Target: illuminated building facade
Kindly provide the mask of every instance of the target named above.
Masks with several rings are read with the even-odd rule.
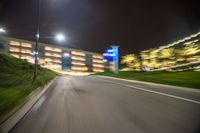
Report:
[[[179,40],[170,44],[163,46],[158,47],[160,48],[154,48],[147,50],[145,50],[140,53],[141,57],[141,62],[143,70],[145,69],[158,70],[178,70],[195,69],[195,68],[199,69],[200,67],[200,32],[197,33]]]
[[[107,69],[106,65],[107,63],[104,59],[103,55],[98,53],[91,52],[75,49],[68,48],[52,45],[41,43],[39,43],[38,48],[38,53],[35,53],[34,48],[35,50],[35,43],[31,41],[28,41],[19,39],[11,38],[0,36],[0,52],[3,53],[8,53],[13,56],[17,58],[24,59],[30,62],[34,63],[34,54],[38,54],[38,64],[39,64],[44,67],[57,71],[62,71],[85,72],[103,72]]]

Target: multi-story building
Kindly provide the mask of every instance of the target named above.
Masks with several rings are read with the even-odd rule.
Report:
[[[14,57],[24,59],[30,62],[34,63],[34,54],[38,54],[38,64],[39,64],[44,67],[57,71],[62,71],[85,72],[104,72],[107,67],[106,66],[108,63],[104,58],[102,54],[81,50],[57,46],[43,43],[39,43],[38,48],[38,53],[35,53],[34,48],[35,50],[35,43],[31,41],[24,40],[6,37],[4,36],[0,36],[0,52],[3,53],[8,53]]]
[[[141,57],[141,60],[143,69],[147,69],[146,68],[153,70],[158,70],[177,69],[186,69],[190,68],[192,69],[196,67],[196,68],[200,68],[200,32],[197,33],[174,42],[163,46],[161,46],[158,48],[154,48],[147,50],[145,50],[140,53]]]

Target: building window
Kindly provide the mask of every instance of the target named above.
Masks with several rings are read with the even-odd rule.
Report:
[[[52,62],[52,59],[50,58],[45,58],[45,61],[48,62]]]
[[[72,66],[72,70],[79,71],[88,71],[88,68],[84,66],[82,67]]]
[[[99,59],[103,59],[103,56],[101,55],[93,55],[93,58]]]
[[[57,59],[45,58],[45,61],[48,62],[61,63],[61,60]]]
[[[16,41],[10,41],[10,43],[9,44],[13,46],[20,46],[20,42]]]
[[[102,60],[93,59],[93,62],[96,63],[104,63],[104,61]]]
[[[104,66],[105,65],[97,64],[93,64],[93,67],[103,68]]]
[[[84,66],[85,64],[85,63],[77,61],[72,61],[72,64],[75,65]]]
[[[57,64],[50,63],[46,64],[43,66],[49,69],[56,70],[61,70],[62,66],[61,68],[61,65]]]
[[[27,53],[31,54],[31,50],[27,49],[21,49],[21,53]]]
[[[96,72],[104,72],[104,70],[102,69],[97,68],[93,68],[93,71]]]
[[[12,52],[20,52],[20,49],[18,48],[12,47],[11,46],[9,50]]]
[[[59,57],[60,59],[61,55],[62,54],[57,54],[55,53],[54,52],[53,57]]]
[[[45,50],[57,52],[62,52],[62,49],[58,48],[56,48],[47,46],[46,45]]]
[[[31,48],[33,46],[31,45],[33,44],[29,43],[22,42],[21,45],[23,47]]]
[[[21,59],[27,59],[27,60],[31,59],[31,56],[23,55],[21,55]]]
[[[45,56],[57,57],[61,58],[61,54],[48,52],[45,52]]]
[[[51,62],[60,63],[61,63],[61,60],[57,59],[55,59]]]
[[[81,52],[73,51],[71,53],[72,55],[85,56],[85,53]]]
[[[83,57],[72,56],[72,58],[71,56],[72,60],[75,60],[83,61],[87,60]]]

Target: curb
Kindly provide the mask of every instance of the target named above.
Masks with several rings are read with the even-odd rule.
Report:
[[[0,133],[8,133],[10,129],[11,130],[24,116],[32,107],[38,100],[47,90],[52,83],[58,78],[56,76],[55,78],[51,80],[48,84],[43,87],[45,88],[38,87],[40,88],[38,88],[30,94],[27,98],[27,100],[25,100],[25,102],[19,105],[18,110],[17,110],[14,112],[12,112],[11,116],[7,118],[4,122],[1,123],[0,128]]]
[[[163,84],[148,82],[135,80],[127,79],[113,77],[105,76],[94,75],[94,77],[98,77],[102,78],[113,79],[124,81],[135,83],[141,83],[149,85],[158,86],[162,87],[166,87],[180,90],[184,90],[187,91],[200,93],[200,89],[191,88],[185,87],[176,86]]]

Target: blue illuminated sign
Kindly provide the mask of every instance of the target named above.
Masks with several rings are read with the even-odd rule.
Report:
[[[107,59],[109,61],[113,61],[113,57],[115,56],[114,50],[111,48],[105,50],[103,55],[105,59]]]

